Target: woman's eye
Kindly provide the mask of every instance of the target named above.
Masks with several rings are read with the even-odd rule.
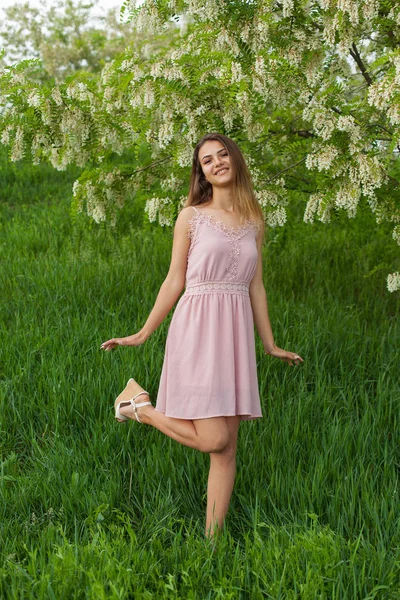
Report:
[[[224,156],[228,156],[228,154],[226,151],[225,153],[221,153],[221,156],[226,157]],[[205,160],[203,164],[210,164],[211,161],[209,160],[206,161]]]

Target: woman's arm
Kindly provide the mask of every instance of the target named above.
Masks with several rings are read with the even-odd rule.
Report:
[[[174,228],[174,235],[171,261],[168,273],[160,289],[153,308],[141,330],[133,335],[122,338],[114,338],[103,343],[100,347],[105,350],[110,350],[119,345],[137,346],[143,343],[163,321],[176,302],[184,287],[186,274],[187,262],[187,257],[190,244],[190,240],[187,236],[189,225],[189,219],[193,214],[193,209],[190,207],[185,207],[179,214],[176,220]]]
[[[262,244],[264,233],[264,224],[258,234],[256,240],[257,244],[258,256],[257,267],[249,288],[250,297],[255,325],[259,334],[264,347],[265,352],[269,353],[275,346],[274,338],[270,322],[268,311],[268,306],[266,293],[262,277]]]
[[[193,214],[193,209],[190,207],[185,207],[179,214],[176,221],[174,229],[174,236],[171,261],[167,276],[160,288],[155,304],[146,322],[139,332],[142,336],[144,342],[162,322],[176,302],[182,291],[184,289],[187,265],[187,257],[190,244],[190,240],[187,236],[189,225],[188,220]]]
[[[249,291],[255,325],[262,341],[265,353],[281,359],[286,362],[291,366],[293,365],[292,360],[296,364],[304,361],[298,354],[284,350],[276,346],[269,318],[268,309],[267,297],[262,277],[262,243],[264,232],[264,225],[263,225],[257,236],[258,261],[255,273],[250,285]]]

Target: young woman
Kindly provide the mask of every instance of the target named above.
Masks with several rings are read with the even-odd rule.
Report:
[[[252,189],[251,178],[240,149],[232,140],[222,134],[206,134],[197,145],[194,152],[188,200],[176,219],[170,267],[149,317],[140,331],[128,337],[110,339],[100,346],[107,351],[119,346],[140,346],[163,321],[185,288],[175,309],[168,332],[163,365],[155,409],[150,402],[148,393],[132,378],[115,402],[116,419],[121,422],[131,419],[153,426],[179,443],[210,454],[210,466],[207,491],[206,536],[212,537],[220,532],[228,510],[236,473],[236,447],[240,421],[262,417],[257,378],[254,333],[255,324],[267,354],[280,359],[292,366],[304,361],[299,355],[276,347],[269,320],[266,294],[262,277],[262,243],[264,231],[263,214]]]

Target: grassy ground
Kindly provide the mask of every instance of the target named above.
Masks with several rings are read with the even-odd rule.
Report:
[[[168,268],[172,232],[148,225],[135,226],[136,212],[124,212],[116,232],[70,219],[68,196],[71,176],[29,170],[23,181],[16,171],[9,171],[2,183],[0,262],[1,371],[0,390],[0,598],[175,598],[328,599],[396,599],[400,598],[399,447],[399,418],[398,345],[399,341],[398,298],[386,292],[384,269],[364,277],[373,267],[394,255],[394,245],[384,231],[377,234],[367,217],[352,223],[340,218],[330,226],[303,224],[294,207],[292,224],[267,236],[264,251],[265,282],[276,341],[280,346],[300,353],[306,362],[295,369],[264,355],[257,339],[258,372],[264,419],[241,424],[237,481],[225,533],[215,554],[206,544],[203,533],[208,456],[180,446],[145,426],[115,424],[112,411],[113,399],[132,375],[156,398],[165,341],[172,313],[143,346],[103,353],[99,343],[115,335],[125,336],[139,329],[147,317]]]

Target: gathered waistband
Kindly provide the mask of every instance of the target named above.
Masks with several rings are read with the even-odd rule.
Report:
[[[249,283],[245,282],[212,281],[203,281],[201,282],[191,283],[186,285],[185,295],[204,294],[218,292],[238,294],[249,296]]]

